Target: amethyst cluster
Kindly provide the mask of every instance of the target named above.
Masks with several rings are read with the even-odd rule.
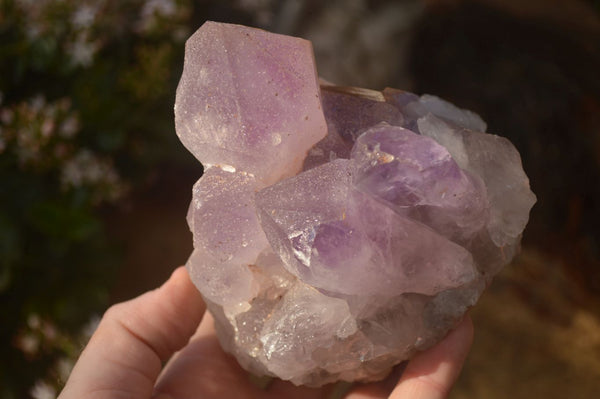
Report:
[[[535,198],[515,147],[505,138],[485,133],[486,125],[478,115],[430,95],[419,96],[392,88],[379,91],[334,86],[318,80],[310,42],[242,26],[207,22],[187,41],[184,71],[177,92],[175,109],[177,134],[186,147],[203,163],[206,172],[194,186],[188,221],[194,237],[194,250],[186,266],[213,314],[221,343],[248,371],[314,386],[338,380],[374,380],[384,377],[391,367],[439,341],[477,300],[493,276],[515,256]]]

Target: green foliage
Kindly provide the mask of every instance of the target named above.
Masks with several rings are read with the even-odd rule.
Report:
[[[171,157],[177,145],[173,132],[172,113],[175,86],[182,67],[183,41],[187,36],[191,2],[171,0],[90,0],[0,0],[0,305],[0,398],[20,398],[59,390],[89,331],[83,327],[106,306],[112,276],[119,264],[118,246],[107,235],[98,210],[122,200],[152,167]]]

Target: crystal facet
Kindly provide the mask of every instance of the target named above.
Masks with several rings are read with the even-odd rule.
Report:
[[[177,92],[175,115],[177,133],[184,145],[204,164],[226,165],[253,174],[263,183],[271,183],[285,176],[291,176],[299,171],[307,151],[326,135],[327,129],[321,108],[318,81],[310,42],[303,40],[240,26],[207,22],[187,41],[184,70]]]
[[[318,83],[310,42],[235,25],[207,22],[187,41],[184,71],[177,93],[175,112],[177,133],[187,148],[205,165],[205,173],[195,186],[187,219],[194,236],[194,250],[186,266],[213,315],[222,348],[236,356],[241,365],[255,374],[275,376],[300,384],[316,386],[337,380],[366,381],[383,378],[392,366],[439,341],[475,303],[493,276],[515,256],[535,198],[515,147],[504,138],[484,133],[488,126],[479,116],[436,97],[387,88],[383,92]]]

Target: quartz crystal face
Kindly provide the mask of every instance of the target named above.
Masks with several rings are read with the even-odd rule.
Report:
[[[252,174],[263,184],[272,183],[286,176],[292,176],[299,172],[307,151],[328,133],[321,106],[318,83],[311,45],[308,41],[240,26],[207,22],[187,41],[183,74],[178,87],[175,108],[175,120],[177,133],[183,143],[205,166],[218,165],[237,169]]]
[[[515,147],[505,138],[486,133],[486,124],[477,114],[457,107],[437,97],[387,89],[382,92],[324,84],[320,86],[309,41],[236,25],[207,22],[187,42],[183,75],[177,93],[175,112],[177,134],[185,145],[205,166],[205,173],[195,185],[187,219],[194,238],[194,250],[187,263],[190,276],[209,305],[222,346],[252,373],[278,377],[299,384],[317,386],[338,380],[369,381],[383,378],[395,364],[436,343],[460,320],[467,309],[474,305],[493,276],[515,256],[535,198]]]

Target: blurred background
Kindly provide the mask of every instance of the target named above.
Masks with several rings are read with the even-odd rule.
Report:
[[[524,236],[522,254],[498,276],[472,312],[476,333],[473,349],[451,398],[600,398],[600,75],[600,0],[233,0],[0,0],[0,398],[55,398],[80,351],[106,307],[159,285],[175,267],[184,263],[191,250],[191,236],[184,221],[193,183],[201,176],[202,168],[176,139],[172,112],[186,38],[207,19],[255,26],[312,40],[321,77],[338,84],[382,89],[387,86],[437,95],[480,114],[488,123],[489,131],[510,138],[520,151],[538,201]]]

